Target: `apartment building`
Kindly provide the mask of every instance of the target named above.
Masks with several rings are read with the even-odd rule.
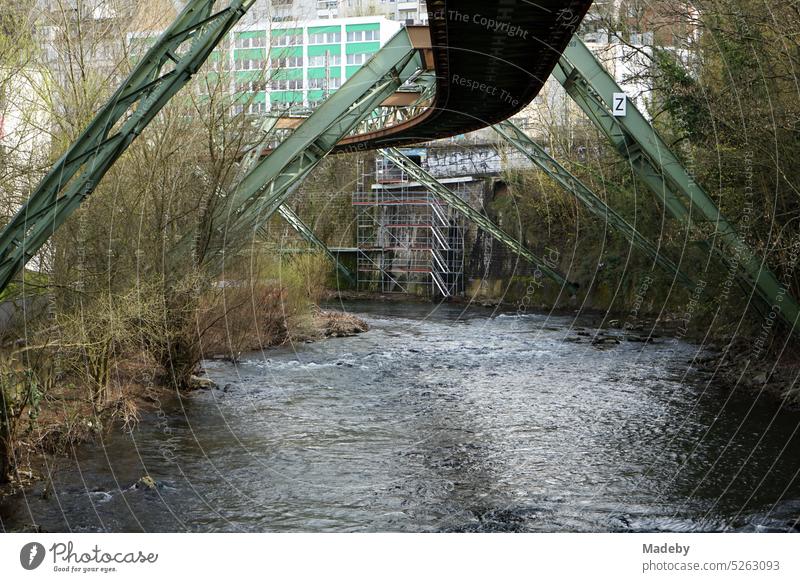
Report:
[[[427,8],[424,0],[403,1],[393,0],[258,0],[244,19],[254,22],[258,20],[271,19],[274,23],[283,22],[341,18],[365,16],[381,16],[391,20],[420,23],[427,20]]]
[[[228,43],[216,51],[211,60],[217,70],[225,69],[232,73],[232,89],[239,99],[238,108],[244,108],[252,114],[293,107],[313,107],[334,92],[400,29],[402,23],[380,16],[355,17],[282,22],[276,23],[268,21],[246,23],[235,28]]]

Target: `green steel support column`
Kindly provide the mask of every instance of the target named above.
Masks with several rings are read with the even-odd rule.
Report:
[[[334,263],[337,269],[344,279],[351,285],[355,285],[355,278],[349,269],[340,262],[338,258],[328,247],[322,240],[317,237],[313,231],[301,220],[299,216],[290,209],[287,205],[284,204],[278,207],[277,211],[286,221],[291,226],[309,242],[324,252]]]
[[[508,143],[513,146],[535,164],[566,191],[576,197],[592,213],[603,218],[632,244],[647,254],[664,269],[670,273],[686,287],[693,288],[693,283],[670,259],[660,252],[658,247],[645,237],[584,184],[513,123],[507,120],[493,126],[496,132]]]
[[[275,130],[281,118],[280,116],[266,116],[263,121],[259,129],[261,136],[260,141],[249,150],[243,157],[237,173],[237,178],[243,177],[255,166],[266,151],[269,138]]]
[[[520,242],[505,232],[486,216],[472,207],[434,177],[395,148],[386,148],[379,151],[410,176],[447,202],[452,207],[509,248],[535,266],[551,279],[573,294],[577,291],[576,286],[568,281],[558,272],[547,266],[546,262],[532,253]]]
[[[216,13],[210,13],[216,0],[189,0],[185,8],[136,65],[128,77],[98,113],[81,135],[51,169],[27,201],[0,234],[0,290],[4,289],[18,272],[38,251],[67,218],[95,188],[106,172],[162,108],[195,74],[214,48],[249,8],[255,0],[232,0],[227,7]]]
[[[751,284],[768,309],[774,309],[793,332],[800,332],[797,325],[800,314],[800,306],[764,263],[763,259],[756,257],[731,223],[722,215],[711,197],[695,181],[651,125],[632,103],[628,102],[626,116],[614,117],[612,111],[613,93],[622,93],[621,89],[582,41],[575,35],[552,74],[601,131],[607,135],[622,156],[628,159],[639,177],[664,201],[666,206],[674,216],[688,225],[692,217],[701,219],[714,227],[714,238],[720,242],[723,257],[739,266],[741,273]]]
[[[597,92],[592,84],[599,76],[606,77],[605,81],[610,81],[615,88],[608,96],[608,103],[611,103],[613,92],[623,92],[585,46],[578,36],[574,36],[552,74],[600,131],[606,135],[621,156],[630,162],[637,174],[662,201],[671,214],[687,229],[692,227],[692,217],[676,192],[663,178],[659,168],[661,161],[660,155],[654,161],[645,157],[636,137],[627,130],[617,117],[613,116],[610,108]],[[570,52],[580,65],[575,65],[567,59],[568,52],[576,47],[582,47],[587,53],[581,51],[582,58],[578,60],[576,54]],[[585,66],[586,53],[598,67],[585,75],[579,66]],[[628,109],[636,109],[629,102]]]
[[[289,196],[291,187],[297,185],[333,148],[337,142],[347,135],[381,103],[392,94],[422,66],[422,62],[405,29],[401,30],[330,97],[326,100],[285,140],[265,158],[255,165],[230,194],[230,199],[224,209],[214,217],[218,227],[218,239],[212,243],[216,260],[224,260],[227,245],[234,241],[232,252],[244,241],[235,241],[236,237],[253,237],[259,228]]]
[[[316,236],[312,229],[305,224],[299,216],[286,205],[281,205],[278,209],[278,213],[293,229],[312,245],[317,247],[332,260],[341,276],[351,285],[355,284],[355,277],[347,267],[341,263],[337,255],[333,253],[323,241]],[[263,155],[265,151],[265,145],[270,135],[277,125],[279,117],[267,117],[259,130],[263,134],[259,144],[252,148],[244,158],[241,167],[248,171],[252,168]],[[260,230],[261,234],[266,234],[262,226]]]

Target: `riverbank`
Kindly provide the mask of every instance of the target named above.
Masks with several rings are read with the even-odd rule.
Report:
[[[116,365],[106,401],[100,406],[85,395],[91,390],[63,382],[52,387],[45,396],[45,406],[37,405],[37,413],[28,413],[30,421],[15,443],[17,462],[11,481],[0,486],[0,497],[25,489],[46,478],[48,465],[55,459],[74,452],[76,448],[102,437],[112,431],[131,433],[146,418],[157,418],[163,403],[176,398],[176,390],[170,387],[167,371],[159,368],[156,363],[148,360],[144,353],[137,357],[130,357]],[[310,319],[296,329],[287,325],[288,331],[284,333],[251,337],[246,341],[256,349],[276,348],[289,343],[309,343],[352,336],[368,331],[369,327],[365,321],[351,314],[339,311],[316,308],[311,310]],[[190,379],[187,391],[219,388],[201,367]],[[217,349],[203,353],[205,360],[232,360],[229,351]]]
[[[765,397],[774,401],[787,410],[800,411],[800,387],[797,382],[800,377],[800,355],[793,350],[784,350],[780,354],[754,359],[752,345],[748,339],[737,338],[722,344],[723,348],[717,348],[715,353],[695,363],[705,374],[710,374],[716,384],[731,393],[738,390],[744,390],[755,398]]]

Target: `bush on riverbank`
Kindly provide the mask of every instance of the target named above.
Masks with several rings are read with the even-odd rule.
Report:
[[[0,426],[0,482],[28,474],[31,457],[44,453],[60,455],[70,446],[114,425],[133,430],[143,410],[153,407],[159,398],[157,393],[190,387],[192,376],[198,373],[201,359],[219,356],[235,359],[244,351],[257,350],[291,341],[305,341],[349,335],[366,331],[366,325],[353,316],[322,311],[316,305],[325,292],[324,284],[332,267],[324,256],[309,254],[267,264],[252,281],[231,271],[232,280],[202,288],[192,283],[179,288],[163,286],[162,282],[138,286],[124,293],[64,302],[64,307],[24,321],[26,333],[19,332],[10,337],[24,337],[4,347],[0,364],[2,419]]]
[[[332,267],[327,257],[321,253],[303,253],[281,260],[264,260],[259,268],[258,279],[248,280],[244,277],[210,289],[203,295],[198,309],[197,322],[203,357],[225,356],[235,360],[241,352],[258,350],[290,341],[317,338],[317,306],[325,293],[327,280]]]

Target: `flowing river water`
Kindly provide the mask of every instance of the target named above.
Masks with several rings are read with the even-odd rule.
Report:
[[[667,337],[648,343],[623,338],[592,345],[592,324],[567,317],[503,314],[451,305],[361,303],[345,305],[372,326],[367,334],[249,354],[238,363],[207,362],[207,373],[221,389],[194,392],[164,406],[166,414],[146,418],[132,435],[113,433],[54,465],[53,490],[45,496],[43,485],[0,502],[0,524],[6,532],[39,526],[44,531],[783,531],[795,529],[800,513],[799,414],[778,411],[774,402],[740,388],[732,392],[709,386],[705,376],[691,370],[688,362],[701,353],[697,346]],[[155,479],[155,488],[135,484],[144,474]]]

